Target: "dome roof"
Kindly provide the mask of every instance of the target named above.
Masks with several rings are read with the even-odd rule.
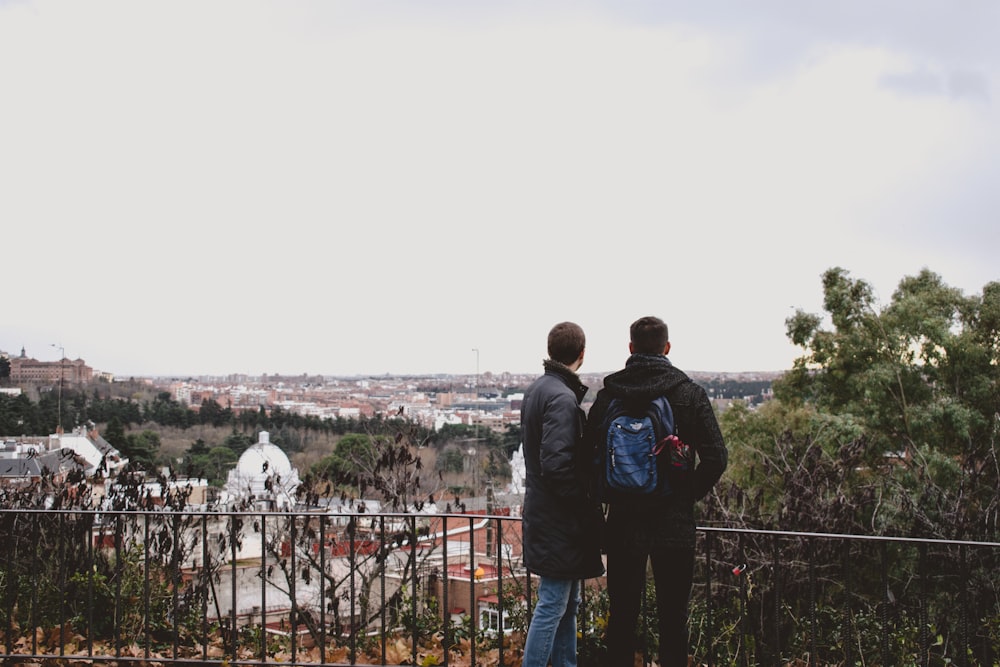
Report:
[[[266,476],[277,475],[287,478],[292,473],[292,466],[286,454],[277,446],[269,443],[266,438],[267,432],[261,432],[261,440],[248,449],[240,456],[237,466],[238,474],[242,477],[252,478],[258,476]]]
[[[295,491],[300,482],[297,472],[292,466],[286,454],[277,446],[269,443],[269,433],[263,430],[259,435],[259,441],[248,449],[241,455],[235,468],[230,471],[226,485],[226,491],[232,498],[248,498],[275,502],[279,507],[292,505]]]

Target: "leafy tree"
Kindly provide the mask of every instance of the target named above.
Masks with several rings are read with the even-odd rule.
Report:
[[[108,422],[103,434],[103,438],[111,445],[120,451],[124,453],[129,444],[126,437],[124,426],[121,419],[117,416],[113,416]]]
[[[435,468],[440,471],[446,473],[458,473],[462,472],[464,465],[464,457],[461,450],[455,446],[449,446],[441,451],[436,461]]]
[[[174,400],[169,392],[159,392],[154,400],[146,405],[144,412],[146,420],[155,422],[161,425],[182,428],[186,428],[197,421],[192,411]]]
[[[319,479],[337,482],[338,487],[343,486],[357,491],[357,479],[366,472],[374,470],[376,462],[375,443],[371,435],[359,433],[352,433],[344,436],[338,440],[332,453],[322,458],[310,468],[310,474]]]
[[[5,384],[9,381],[11,369],[10,363],[9,359],[5,356],[0,357],[0,384]]]
[[[155,431],[146,428],[140,433],[126,435],[124,448],[119,448],[130,461],[146,471],[152,470],[156,463],[160,446],[160,435]]]
[[[39,409],[24,393],[14,396],[3,394],[0,398],[0,431],[5,435],[30,435],[42,432],[42,421]]]
[[[238,456],[231,448],[224,446],[212,447],[207,454],[193,457],[193,463],[196,468],[203,470],[206,477],[212,485],[221,486],[225,481],[228,472],[238,460]]]
[[[989,283],[980,295],[965,296],[929,270],[901,280],[888,305],[879,306],[869,283],[851,278],[845,270],[834,267],[823,274],[825,318],[799,311],[786,322],[789,338],[805,350],[791,371],[775,384],[775,397],[789,405],[809,405],[830,418],[853,424],[861,435],[855,442],[864,443],[863,461],[868,470],[879,471],[882,488],[872,526],[882,530],[910,534],[988,539],[996,535],[1000,509],[996,493],[998,486],[997,443],[1000,421],[996,408],[1000,400],[1000,283]]]
[[[210,450],[202,438],[198,438],[187,450],[186,454],[190,456],[200,456],[207,455]]]
[[[200,406],[198,414],[200,423],[219,427],[231,422],[233,417],[231,408],[224,408],[215,400],[210,398],[203,401]]]
[[[243,453],[247,449],[254,444],[254,440],[248,435],[239,432],[234,428],[231,433],[225,440],[223,445],[231,450],[237,457]]]
[[[989,283],[980,295],[965,296],[928,270],[901,280],[888,305],[879,304],[870,285],[837,267],[823,273],[824,315],[799,311],[786,321],[788,337],[805,352],[774,386],[775,399],[755,409],[739,402],[719,418],[731,452],[730,469],[714,493],[716,502],[701,504],[699,522],[808,532],[863,533],[995,541],[998,533],[998,463],[997,458],[1000,316],[1000,283]],[[995,615],[996,587],[989,574],[996,571],[995,557],[987,556],[970,567],[976,582],[964,603],[975,619]],[[862,590],[904,589],[910,564],[893,562],[885,572],[860,562],[851,574]],[[760,574],[759,639],[770,633],[789,637],[796,632],[785,617],[769,612],[779,602]],[[780,556],[790,571],[800,563],[837,563],[838,555],[822,542],[788,544]],[[944,596],[923,601],[945,645],[961,632],[953,617],[953,601]],[[791,617],[803,618],[810,610],[795,606],[809,597],[806,572],[785,575],[780,586]],[[767,562],[768,546],[750,535],[743,542],[719,545],[719,550],[738,549],[748,561]],[[946,569],[960,560],[959,548],[943,548],[930,569]],[[812,573],[822,581],[823,571]]]

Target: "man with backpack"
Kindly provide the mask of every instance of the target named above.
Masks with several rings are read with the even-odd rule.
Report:
[[[688,663],[688,607],[693,578],[696,529],[693,504],[708,495],[727,467],[728,453],[713,409],[705,391],[667,359],[670,348],[667,325],[658,317],[646,316],[632,323],[630,330],[629,356],[624,369],[607,376],[587,419],[588,442],[594,447],[598,487],[608,510],[606,527],[607,583],[610,605],[607,638],[607,667],[631,667],[634,663],[637,622],[646,580],[647,559],[652,564],[659,624],[659,663],[661,667],[686,667]],[[641,470],[640,461],[649,460],[653,469]],[[633,452],[645,441],[643,457]],[[643,439],[639,436],[651,428],[656,433]]]
[[[592,464],[592,456],[584,439],[585,412],[580,405],[588,389],[576,374],[584,359],[585,337],[582,328],[573,322],[562,322],[551,328],[547,341],[549,358],[544,361],[544,374],[535,380],[525,392],[521,410],[521,432],[525,464],[525,493],[522,512],[523,559],[525,567],[538,577],[537,600],[530,622],[524,648],[522,667],[575,667],[577,642],[576,613],[581,600],[580,580],[599,576],[605,572],[600,552],[601,506],[589,494]]]

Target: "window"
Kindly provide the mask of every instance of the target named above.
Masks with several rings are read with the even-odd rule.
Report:
[[[495,635],[500,629],[500,615],[497,609],[492,606],[480,608],[480,629],[488,632]],[[510,621],[506,610],[503,615],[503,631],[506,635],[511,632]]]

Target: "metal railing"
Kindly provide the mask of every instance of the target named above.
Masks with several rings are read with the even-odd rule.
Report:
[[[304,512],[229,512],[0,510],[0,657],[10,661],[66,660],[270,664],[520,664],[522,637],[530,618],[536,582],[521,566],[520,518],[501,514],[387,514]],[[700,529],[691,612],[690,650],[698,665],[995,665],[1000,644],[1000,543],[805,533],[712,527]],[[580,664],[600,664],[608,600],[603,579],[588,580],[580,616]],[[647,656],[655,650],[655,597],[649,592],[638,633],[639,647]]]

